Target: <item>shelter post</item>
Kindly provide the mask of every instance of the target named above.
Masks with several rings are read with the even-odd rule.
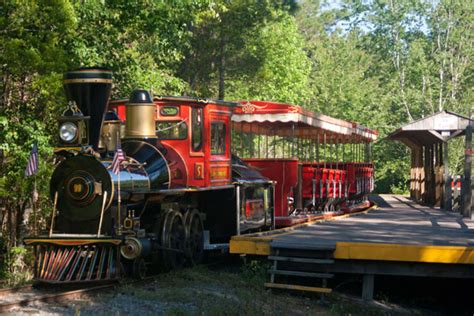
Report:
[[[430,197],[430,174],[431,174],[429,169],[430,167],[429,158],[430,160],[429,146],[425,145],[426,146],[423,146],[424,157],[423,166],[425,176],[424,187],[424,193],[425,193],[422,198],[422,201],[427,204],[431,204]]]
[[[472,219],[474,214],[472,196],[472,182],[471,178],[472,172],[472,121],[466,126],[465,143],[465,154],[464,173],[463,190],[462,188],[463,196],[463,209],[462,213],[464,217],[468,217]]]
[[[443,152],[444,178],[443,207],[446,211],[451,211],[452,209],[452,202],[451,195],[452,197],[451,186],[451,182],[449,174],[449,165],[448,146],[448,142],[446,139],[443,143]]]
[[[441,205],[442,196],[443,188],[443,175],[442,148],[442,144],[436,143],[435,145],[434,143],[435,157],[435,206],[440,207]]]

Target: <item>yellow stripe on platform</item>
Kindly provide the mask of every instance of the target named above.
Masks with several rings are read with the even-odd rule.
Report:
[[[334,254],[334,258],[339,259],[364,260],[397,261],[431,263],[466,264],[474,264],[474,247],[452,246],[415,245],[365,243],[337,242]]]
[[[367,260],[390,261],[401,261],[408,262],[431,263],[464,264],[474,264],[474,247],[449,246],[413,245],[391,244],[365,243],[337,242],[334,254],[334,259],[351,260]],[[267,256],[271,254],[270,238],[249,238],[246,240],[241,239],[235,240],[231,240],[230,247],[230,253],[237,254],[241,254]]]
[[[270,246],[271,238],[265,238],[267,239],[260,238],[260,240],[257,238],[249,238],[248,240],[242,239],[231,240],[229,246],[229,252],[232,254],[236,254],[259,255],[266,256],[270,255]]]

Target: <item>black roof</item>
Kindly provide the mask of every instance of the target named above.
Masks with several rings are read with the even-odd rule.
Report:
[[[239,106],[239,103],[235,102],[219,100],[204,98],[185,96],[171,96],[153,95],[153,101],[163,101],[186,102],[193,102],[197,103],[206,104],[210,103],[220,105],[231,107],[235,107]],[[118,99],[114,100],[110,100],[113,102],[121,101],[128,102],[128,99]]]
[[[208,103],[212,103],[220,105],[229,106],[234,107],[239,105],[239,103],[235,102],[220,100],[204,98],[185,96],[166,96],[154,95],[154,100],[175,101],[194,102],[206,104]]]

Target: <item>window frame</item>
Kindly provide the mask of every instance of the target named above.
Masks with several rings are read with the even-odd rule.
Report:
[[[216,156],[226,156],[227,154],[227,146],[226,142],[227,132],[227,125],[225,121],[222,121],[219,120],[215,121],[211,121],[210,126],[210,151],[211,155]],[[216,125],[221,125],[223,128],[220,130],[222,131],[219,136],[219,139],[223,140],[222,141],[222,148],[220,148],[224,151],[213,152],[213,145],[214,141],[213,134],[213,127]]]
[[[157,120],[155,123],[155,133],[159,140],[186,140],[188,137],[188,124],[186,124],[186,120]],[[185,128],[186,128],[184,133],[183,137],[177,138],[162,138],[158,135],[158,131],[157,126],[160,123],[176,123],[176,124],[180,123],[180,125],[184,124]]]
[[[203,150],[204,136],[204,121],[203,108],[197,107],[193,107],[191,111],[191,148],[193,152],[202,152]],[[200,138],[199,143],[196,147],[196,138],[199,134]],[[196,125],[196,121],[199,117],[200,123],[201,124],[197,125]],[[199,130],[198,131],[195,126],[199,126]]]

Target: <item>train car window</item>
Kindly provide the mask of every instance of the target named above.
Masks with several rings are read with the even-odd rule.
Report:
[[[193,108],[192,111],[192,147],[193,151],[201,151],[202,147],[203,139],[203,113],[202,108]]]
[[[226,128],[225,123],[221,122],[212,122],[211,125],[211,154],[214,155],[225,155],[226,151],[226,146],[225,142],[226,134]]]
[[[156,134],[159,139],[174,139],[181,140],[187,138],[187,134],[188,128],[186,122],[182,121],[156,121]]]

